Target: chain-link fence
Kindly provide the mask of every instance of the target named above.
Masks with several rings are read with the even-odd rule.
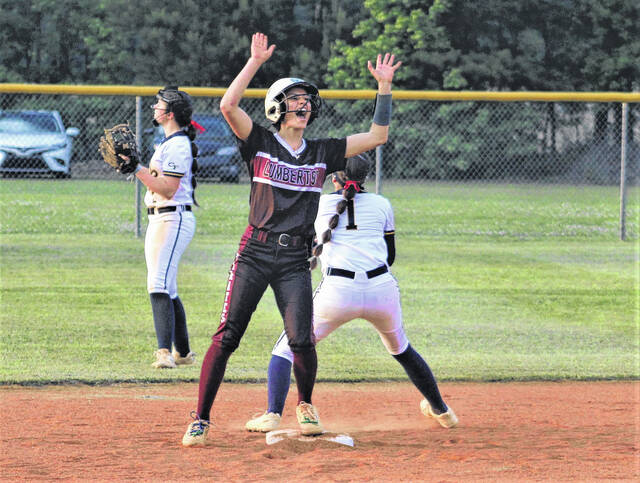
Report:
[[[620,180],[621,154],[621,103],[436,101],[396,100],[389,141],[382,149],[382,178],[391,180],[485,181],[584,184],[618,184]],[[0,172],[5,177],[50,176],[96,179],[110,178],[115,176],[99,159],[97,144],[103,128],[126,121],[136,126],[136,96],[125,96],[22,94],[3,94],[0,100]],[[211,149],[200,155],[202,164],[212,167],[201,173],[203,178],[215,181],[235,181],[248,178],[235,153],[235,140],[219,112],[219,97],[194,97],[194,112],[208,130],[199,139]],[[325,99],[320,118],[307,130],[306,137],[342,136],[369,130],[373,102],[369,99],[332,99]],[[640,175],[640,104],[632,103],[629,107],[627,162],[627,176],[629,184],[636,184]],[[142,148],[147,160],[162,134],[151,124],[153,96],[140,97],[142,107],[140,132]],[[246,98],[242,105],[252,118],[266,125],[262,98]],[[236,164],[232,171],[221,167]]]
[[[375,174],[378,181],[422,181],[456,183],[525,183],[537,185],[619,185],[621,181],[621,153],[626,154],[626,181],[629,186],[637,185],[640,178],[640,104],[615,102],[544,102],[527,100],[507,102],[456,100],[425,100],[406,92],[399,99],[394,97],[394,110],[389,140],[376,154],[381,169]],[[79,95],[14,90],[0,95],[0,175],[5,178],[39,177],[85,179],[115,179],[120,176],[102,162],[97,147],[103,128],[127,121],[137,130],[145,160],[149,159],[163,133],[151,123],[155,89],[147,87],[143,95],[122,88],[122,95],[100,95],[100,88]],[[208,130],[198,137],[201,182],[248,182],[248,174],[238,155],[235,139],[219,111],[220,89],[186,89],[193,94],[195,118]],[[369,130],[373,109],[372,92],[340,96],[340,91],[325,91],[326,95],[320,116],[305,133],[305,137],[338,137]],[[253,95],[242,100],[242,106],[255,121],[265,124],[262,90],[253,89]],[[623,122],[623,105],[629,108]],[[219,91],[205,96],[202,91]],[[625,124],[626,138],[621,134]]]
[[[584,184],[616,184],[620,183],[622,103],[546,102],[500,102],[396,100],[389,140],[382,150],[383,179],[398,180],[484,181]],[[97,144],[103,128],[125,121],[136,125],[136,96],[124,96],[22,94],[3,94],[0,100],[0,172],[5,176],[50,176],[96,179],[111,178],[115,174],[104,166],[98,155]],[[236,181],[247,176],[236,155],[235,140],[219,112],[219,97],[194,97],[194,112],[207,129],[199,140],[212,148],[200,156],[206,168],[202,174],[204,179]],[[325,100],[320,117],[308,130],[307,137],[343,136],[368,130],[371,123],[372,100],[332,99]],[[627,173],[629,183],[636,184],[640,175],[640,105],[633,103],[629,105]],[[142,149],[148,159],[162,134],[151,125],[153,96],[140,97],[142,107],[140,132]],[[242,106],[254,119],[265,124],[262,98],[246,98]],[[213,167],[237,164],[234,170]]]

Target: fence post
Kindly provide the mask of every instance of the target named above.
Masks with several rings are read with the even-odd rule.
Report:
[[[136,229],[135,234],[138,239],[141,235],[141,183],[139,179],[134,176],[135,182],[135,210],[136,214],[135,217]],[[143,130],[142,121],[142,101],[140,96],[136,96],[136,142],[139,153],[142,153],[142,134]]]
[[[621,162],[620,185],[620,238],[623,242],[626,238],[626,175],[627,149],[628,103],[622,103],[621,142]]]
[[[376,155],[375,154],[376,172],[376,187],[375,194],[381,194],[382,190],[382,146],[377,146],[375,151]]]

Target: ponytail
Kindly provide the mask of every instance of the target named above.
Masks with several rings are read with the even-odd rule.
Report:
[[[362,186],[358,183],[351,181],[347,181],[342,191],[342,198],[336,205],[336,213],[329,220],[328,225],[328,229],[323,232],[318,240],[318,243],[312,248],[312,255],[308,260],[310,264],[310,270],[315,269],[318,263],[318,259],[323,250],[323,245],[331,241],[333,231],[338,225],[340,215],[346,210],[349,201],[355,197],[356,193],[362,191]]]
[[[191,181],[193,192],[192,197],[193,195],[194,204],[199,207],[200,206],[196,200],[195,191],[197,184],[196,175],[199,168],[197,163],[198,147],[194,141],[197,134],[196,129],[193,123],[189,122],[186,127],[183,127],[183,130],[187,135],[191,143],[191,150],[193,159],[191,169],[192,176]]]
[[[345,211],[350,201],[354,199],[355,195],[359,192],[363,191],[363,185],[371,167],[371,163],[367,157],[359,153],[358,155],[348,158],[345,163],[345,170],[333,173],[333,180],[343,186],[342,193],[343,198],[336,204],[336,213],[329,220],[328,229],[323,232],[319,238],[317,244],[313,247],[311,252],[312,256],[308,260],[310,264],[310,270],[312,270],[317,266],[318,258],[321,254],[323,249],[323,245],[331,241],[333,230],[337,227],[340,215]]]

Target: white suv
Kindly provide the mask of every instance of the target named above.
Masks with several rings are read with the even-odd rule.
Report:
[[[79,130],[74,127],[65,129],[60,115],[58,111],[16,111],[0,110],[0,171],[3,175],[16,174],[52,174],[58,177],[70,177],[70,165],[73,142],[73,138],[79,134]]]

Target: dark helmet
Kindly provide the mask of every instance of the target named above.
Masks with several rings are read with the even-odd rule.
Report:
[[[157,98],[166,102],[167,104],[168,112],[173,112],[177,123],[181,127],[185,127],[190,123],[193,110],[191,98],[187,93],[178,89],[178,86],[166,86],[165,88],[158,91]]]
[[[344,186],[347,181],[354,181],[359,184],[364,184],[364,183],[369,172],[372,164],[366,155],[362,154],[357,155],[347,159],[344,171],[341,171],[334,173],[334,179]]]
[[[295,87],[302,87],[311,97],[311,114],[307,126],[311,124],[319,114],[322,103],[318,89],[315,85],[302,79],[296,78],[282,78],[273,83],[266,94],[265,101],[265,115],[272,124],[277,124],[282,121],[287,111],[287,106],[285,100],[287,91]]]

